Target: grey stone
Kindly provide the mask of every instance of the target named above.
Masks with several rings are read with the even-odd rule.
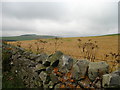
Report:
[[[34,80],[34,84],[37,88],[40,87],[42,88],[42,84],[43,85],[41,81],[39,80]],[[32,86],[32,88],[33,88],[33,87]]]
[[[36,74],[38,73],[32,72],[32,68],[31,70],[28,74],[30,75],[28,75],[30,83],[31,88],[33,88],[39,86],[41,87],[42,86],[42,82],[38,75]],[[30,72],[33,73],[31,76]]]
[[[45,66],[41,64],[37,64],[35,67],[36,72],[37,70],[46,69],[46,67]]]
[[[44,84],[43,86],[44,90],[48,90],[46,89],[49,88],[49,84]]]
[[[34,58],[35,61],[39,63],[40,61],[41,64],[45,62],[48,58],[48,55],[44,53],[39,54],[36,58]]]
[[[59,61],[59,59],[61,58],[62,55],[63,55],[63,53],[59,51],[56,52],[53,55],[49,56],[48,61],[50,61],[51,62],[51,64],[53,67],[57,67],[57,65],[56,66],[54,66],[56,62],[56,64],[59,64],[58,60]],[[58,62],[58,63],[57,62]]]
[[[21,55],[23,54],[24,51],[25,53],[25,49],[20,47],[18,49]]]
[[[18,72],[19,78],[20,76],[23,81],[25,85],[26,83],[26,87],[31,88],[37,87],[37,85],[41,85],[41,83],[36,83],[36,81],[40,81],[40,79],[37,74],[38,73],[33,72],[32,68],[27,69],[25,70],[26,69],[22,69],[20,70],[22,71]],[[35,73],[33,74],[30,73]]]
[[[32,60],[38,57],[39,56],[35,54],[31,54],[29,55],[31,60]]]
[[[73,60],[70,56],[64,55],[62,55],[62,56],[59,63],[59,68],[65,67],[69,70],[72,68],[73,64]]]
[[[54,84],[51,80],[48,85],[49,85],[49,88],[53,88]]]
[[[76,78],[74,79],[78,80],[85,77],[85,75],[86,75],[89,63],[89,61],[87,60],[78,60],[73,66],[72,74],[73,78]]]
[[[101,87],[101,82],[99,80],[95,85],[95,87],[100,89],[102,86]]]
[[[78,60],[77,64],[79,68],[80,77],[82,78],[85,77],[86,74],[88,69],[89,61],[87,60]]]
[[[102,84],[103,87],[106,88],[119,87],[120,87],[120,74],[119,73],[120,71],[116,71],[110,74],[107,74],[103,75]]]
[[[23,51],[23,55],[27,58],[30,58],[30,56],[29,56],[31,53],[27,51],[25,51],[24,53]]]
[[[59,81],[57,76],[52,73],[53,74],[50,74],[51,81],[54,83],[57,83]]]
[[[46,72],[49,74],[51,74],[54,68],[51,66],[46,68]]]
[[[78,81],[78,85],[79,84],[81,88],[85,88],[89,85],[87,85],[81,81]]]
[[[47,77],[47,72],[46,74],[43,70],[39,75],[40,79],[44,82],[43,83],[46,81]]]
[[[69,72],[69,71],[66,66],[63,66],[59,68],[59,71],[65,74],[65,73]]]
[[[80,78],[80,72],[79,67],[76,63],[75,65],[74,63],[72,73],[72,77],[76,79],[77,80],[81,79]]]
[[[107,74],[109,71],[109,65],[105,62],[90,62],[89,65],[88,72],[88,76],[91,81],[94,81],[98,76],[102,76],[99,74],[103,73],[101,74]],[[102,73],[99,73],[100,72]]]
[[[48,84],[44,84],[44,89],[47,90],[49,87],[50,89],[53,88],[54,84],[51,80]]]
[[[16,60],[22,56],[19,54],[14,54],[16,55],[12,55],[12,59],[15,60]]]
[[[60,89],[61,83],[59,83],[55,85],[54,89],[57,90],[58,90],[59,87]]]
[[[110,82],[110,86],[120,86],[120,76],[116,74],[112,74],[112,77]]]
[[[120,76],[120,70],[115,70],[117,71],[112,72],[112,74],[116,74]]]

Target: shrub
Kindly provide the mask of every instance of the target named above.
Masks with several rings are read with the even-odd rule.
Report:
[[[83,44],[81,39],[77,39],[78,43],[78,46],[81,52],[82,54],[83,52],[83,56],[85,59],[89,59],[89,60],[94,62],[95,58],[96,60],[96,55],[98,48],[97,41],[92,42],[92,40],[90,39],[86,42],[84,43]]]
[[[62,41],[61,42],[62,38],[55,37],[54,40],[54,41],[55,53],[57,51],[59,47],[63,42]]]
[[[36,39],[38,40],[35,42],[36,48],[37,46],[36,50],[37,54],[41,53],[45,51],[45,45],[47,42],[48,41],[44,41],[40,39]],[[39,47],[40,43],[42,45],[43,46]]]

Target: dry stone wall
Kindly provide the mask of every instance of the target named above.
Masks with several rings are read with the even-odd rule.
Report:
[[[44,53],[39,54],[35,54],[27,51],[22,48],[12,46],[8,45],[3,45],[3,50],[7,50],[9,49],[10,54],[11,52],[11,56],[9,64],[11,68],[10,67],[10,71],[21,78],[26,88],[54,88],[52,89],[61,88],[103,88],[120,87],[120,71],[116,71],[112,73],[109,74],[109,65],[105,62],[91,62],[88,60],[77,60],[69,56],[62,53],[63,52],[58,51],[51,55],[48,55]]]

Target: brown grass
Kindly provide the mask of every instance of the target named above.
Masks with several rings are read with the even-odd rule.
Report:
[[[60,43],[60,44],[58,48],[58,50],[62,51],[64,53],[73,57],[77,59],[83,59],[83,55],[80,51],[79,46],[78,48],[78,43],[77,39],[81,39],[83,43],[88,41],[90,38],[93,42],[96,41],[97,41],[98,48],[99,47],[97,52],[96,55],[96,61],[107,60],[107,61],[111,60],[110,61],[114,59],[110,56],[106,58],[105,59],[105,54],[109,54],[110,52],[114,53],[118,53],[119,49],[118,51],[118,36],[116,35],[114,36],[106,36],[90,37],[80,37],[66,38],[60,39],[62,40],[57,43],[61,42]],[[55,40],[53,39],[41,39],[48,42],[49,43],[46,43],[44,48],[45,48],[44,52],[48,53],[46,54],[50,54],[54,53],[55,49]],[[29,41],[20,41],[21,43],[21,47],[25,48],[25,49],[29,50],[28,45],[31,44],[32,44],[32,51],[35,52],[36,52],[36,48],[37,49],[35,44],[36,40],[31,40]],[[13,45],[17,45],[17,42],[8,42]],[[42,47],[42,44],[40,44],[39,47]]]

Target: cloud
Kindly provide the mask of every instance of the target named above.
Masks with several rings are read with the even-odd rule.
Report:
[[[117,33],[118,31],[117,25],[118,23],[118,11],[117,2],[92,2],[65,2],[61,1],[63,2],[3,2],[2,5],[2,16],[3,14],[2,26],[3,36],[10,35],[19,35],[28,33],[32,33],[48,35],[70,36],[99,35],[104,34]]]
[[[38,2],[31,2],[33,3],[29,2],[16,2],[10,3],[12,2],[6,2],[8,3],[3,3],[3,15],[5,15],[11,17],[15,17],[21,19],[57,19],[62,18],[65,12],[66,12],[65,8],[66,9],[64,4],[63,3],[51,2],[53,3],[49,2],[42,2],[36,3]]]
[[[2,36],[2,4],[0,2],[0,36]]]

